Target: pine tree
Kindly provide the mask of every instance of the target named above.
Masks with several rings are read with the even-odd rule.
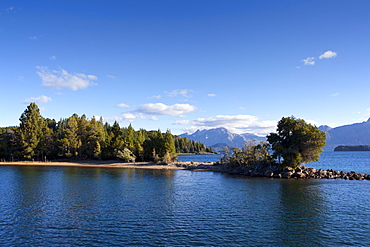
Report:
[[[163,149],[164,154],[163,157],[163,161],[166,162],[166,163],[175,161],[177,159],[176,152],[175,143],[172,135],[170,131],[171,130],[167,130],[163,138],[163,145],[164,151]]]
[[[131,122],[127,129],[127,132],[125,142],[126,146],[131,152],[135,151],[135,131],[131,124]]]
[[[20,125],[18,135],[19,133],[19,140],[22,151],[23,157],[27,159],[32,159],[39,155],[40,152],[37,148],[41,139],[43,135],[43,130],[46,126],[45,119],[41,116],[40,111],[36,103],[31,103],[27,108],[22,114],[20,118]]]
[[[66,125],[62,133],[62,139],[59,140],[60,146],[61,155],[63,156],[70,157],[76,157],[79,155],[78,151],[82,144],[78,137],[78,120],[75,115],[73,115],[66,120]]]

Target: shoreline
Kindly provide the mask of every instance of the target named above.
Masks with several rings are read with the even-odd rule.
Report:
[[[168,164],[156,164],[153,162],[128,162],[128,163],[112,161],[85,161],[63,162],[47,162],[36,161],[32,162],[0,162],[0,166],[42,166],[65,167],[87,167],[110,168],[119,168],[142,169],[146,169],[169,170],[182,170],[186,168],[178,166],[172,164],[166,165]]]
[[[370,180],[370,175],[357,173],[353,171],[350,172],[336,171],[332,169],[324,170],[320,169],[308,168],[304,166],[295,169],[287,167],[283,169],[268,167],[263,168],[265,169],[228,169],[220,165],[215,165],[219,162],[184,162],[178,161],[170,164],[162,163],[157,164],[153,162],[128,162],[126,163],[118,161],[114,161],[85,161],[63,162],[43,162],[39,161],[17,162],[0,162],[0,166],[39,166],[62,167],[80,167],[103,168],[139,169],[164,170],[179,170],[202,171],[209,171],[227,173],[227,174],[242,175],[248,177],[260,177],[276,179],[338,179],[361,180]]]

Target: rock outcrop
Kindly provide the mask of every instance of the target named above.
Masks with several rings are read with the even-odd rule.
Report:
[[[284,178],[307,179],[338,179],[361,180],[370,180],[370,175],[357,173],[353,171],[350,172],[338,171],[332,169],[324,170],[322,169],[308,168],[305,166],[301,166],[295,169],[289,167],[287,168],[280,168],[272,166],[259,169],[253,169],[247,168],[230,170],[225,170],[225,172],[244,175],[254,177]]]
[[[280,168],[276,166],[271,166],[260,168],[250,168],[246,167],[240,168],[232,168],[219,164],[221,163],[205,162],[206,163],[198,162],[179,162],[172,164],[176,166],[184,168],[188,170],[203,170],[212,171],[223,172],[231,174],[236,174],[254,177],[280,178],[293,179],[337,179],[360,180],[370,180],[370,175],[357,173],[353,171],[350,172],[338,171],[332,169],[324,170],[322,169],[308,168],[305,166],[301,166],[295,169],[289,167],[287,168]]]

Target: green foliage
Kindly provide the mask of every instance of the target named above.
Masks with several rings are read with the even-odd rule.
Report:
[[[134,162],[136,158],[136,157],[128,148],[124,148],[122,151],[120,150],[117,151],[116,157],[123,160],[127,162]]]
[[[181,137],[175,136],[174,139],[176,152],[179,153],[197,153],[208,152],[212,152],[212,148],[210,148],[206,147],[203,143],[194,141],[195,140],[189,140],[189,139],[185,137]]]
[[[243,168],[248,167],[253,168],[257,168],[268,165],[272,164],[272,159],[269,154],[270,146],[267,142],[261,142],[257,144],[255,141],[248,141],[242,149],[236,148],[232,148],[231,156],[227,147],[225,147],[224,155],[221,159],[221,162],[225,163],[227,167],[228,166],[232,168]]]
[[[31,103],[27,108],[22,114],[20,118],[20,125],[18,133],[18,138],[20,145],[22,149],[22,156],[27,159],[32,159],[40,155],[40,151],[38,148],[39,143],[43,136],[43,131],[46,126],[45,119],[41,115],[38,107],[35,103]]]
[[[293,116],[288,118],[283,117],[278,123],[277,129],[277,133],[272,133],[266,137],[271,146],[274,151],[274,157],[279,159],[283,158],[281,165],[284,167],[291,167],[296,168],[302,163],[307,163],[316,161],[319,159],[322,149],[325,145],[325,141],[326,137],[325,132],[319,130],[317,127],[307,123],[303,119],[298,119]]]
[[[40,114],[39,108],[35,103],[31,103],[20,117],[21,122],[19,127],[0,128],[0,159],[5,160],[33,159],[40,160],[50,160],[58,158],[81,159],[120,159],[131,162],[137,160],[145,161],[149,160],[168,163],[177,160],[176,151],[175,138],[168,129],[165,134],[160,131],[147,131],[143,129],[136,131],[131,124],[126,128],[123,128],[116,122],[112,125],[104,123],[101,118],[98,122],[94,117],[90,120],[83,114],[80,118],[76,113],[65,119],[61,119],[57,122],[51,119],[44,119]],[[186,139],[180,139],[185,143],[192,143],[196,150],[201,150],[205,145],[192,142]]]
[[[148,138],[144,141],[143,146],[144,154],[144,158],[148,160],[152,160],[156,162],[163,162],[168,163],[177,160],[174,138],[169,130],[163,135],[159,129],[158,131],[152,131],[148,133]]]
[[[0,128],[0,159],[13,161],[15,155],[17,155],[18,151],[17,139],[16,134],[18,127],[9,127],[5,128]]]

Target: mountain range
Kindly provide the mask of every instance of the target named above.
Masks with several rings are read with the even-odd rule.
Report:
[[[322,149],[325,151],[334,151],[334,148],[340,145],[370,145],[370,119],[361,123],[356,123],[332,128],[325,125],[320,126],[319,129],[325,132],[327,137],[326,142],[326,146]],[[214,128],[216,129],[202,130],[198,130],[192,134],[185,133],[180,135],[180,137],[186,137],[192,140],[204,143],[206,146],[211,147],[216,151],[222,151],[225,146],[232,147],[236,147],[240,148],[244,146],[245,142],[249,140],[266,141],[266,137],[262,137],[252,134],[238,134],[232,133],[225,128]]]
[[[266,140],[266,137],[260,137],[256,135],[252,134],[238,134],[232,133],[225,128],[221,127],[222,128],[218,128],[206,130],[198,130],[192,134],[185,133],[180,135],[180,137],[186,137],[192,140],[201,142],[207,146],[212,147],[214,151],[223,151],[224,146],[231,147],[236,147],[241,148],[245,145],[246,141],[251,140],[262,141]]]
[[[326,146],[322,149],[325,151],[334,151],[334,148],[340,145],[370,145],[370,117],[367,121],[360,123],[356,123],[348,125],[340,126],[335,128],[331,128],[327,126],[320,126],[319,129],[326,132]]]

